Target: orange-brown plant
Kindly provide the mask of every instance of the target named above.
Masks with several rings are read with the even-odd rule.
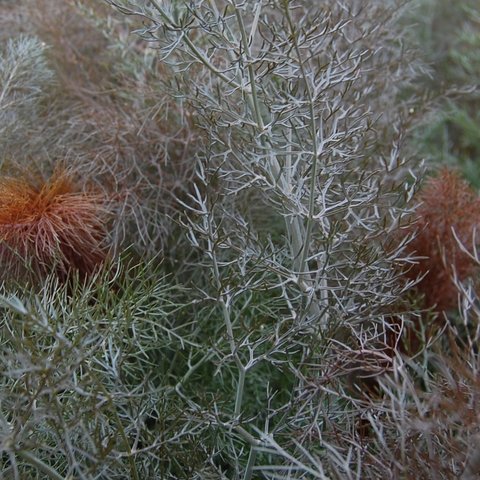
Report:
[[[447,311],[457,306],[458,292],[456,282],[462,282],[473,276],[478,267],[477,263],[467,252],[473,253],[475,237],[475,230],[480,224],[480,198],[464,179],[456,172],[446,168],[441,170],[438,176],[429,180],[419,194],[419,206],[417,210],[417,220],[410,230],[417,230],[416,237],[407,245],[407,252],[417,260],[404,274],[408,279],[420,279],[415,288],[422,295],[425,308],[432,308],[437,312]]]
[[[415,219],[402,233],[402,238],[413,237],[406,245],[406,252],[413,262],[402,273],[407,280],[416,282],[413,293],[415,305],[410,305],[419,312],[410,315],[410,323],[404,323],[401,317],[395,314],[387,316],[384,340],[379,337],[371,349],[357,348],[341,353],[343,364],[339,370],[345,376],[347,389],[350,395],[368,399],[375,398],[379,389],[378,378],[385,372],[393,369],[393,359],[398,351],[409,356],[417,355],[428,340],[433,338],[443,323],[439,321],[439,314],[453,310],[458,306],[459,284],[470,278],[474,280],[480,269],[474,253],[476,237],[475,232],[480,223],[480,197],[456,171],[444,167],[436,177],[428,179],[416,198],[418,203]]]
[[[78,271],[79,277],[84,278],[93,273],[107,256],[107,238],[106,221],[108,214],[104,195],[95,192],[83,191],[77,187],[70,175],[65,172],[57,172],[48,181],[37,184],[28,180],[8,177],[0,179],[0,266],[2,270],[0,275],[3,279],[21,276],[29,272],[38,278],[54,271],[63,281],[73,271]]]

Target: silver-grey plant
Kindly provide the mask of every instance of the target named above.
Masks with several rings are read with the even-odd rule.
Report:
[[[210,324],[212,352],[197,356],[187,374],[214,364],[216,377],[233,385],[231,401],[212,402],[207,406],[179,388],[177,393],[208,428],[217,430],[223,439],[222,447],[210,452],[210,464],[229,478],[328,478],[341,460],[345,472],[351,472],[347,454],[322,442],[322,432],[331,428],[334,416],[346,415],[340,395],[307,394],[326,371],[332,348],[375,350],[385,332],[385,326],[408,287],[398,279],[402,247],[394,237],[408,215],[405,207],[415,191],[419,170],[406,146],[406,137],[423,105],[415,95],[415,80],[422,70],[402,43],[399,22],[404,2],[308,1],[270,0],[121,1],[107,0],[122,13],[139,16],[146,26],[139,33],[155,48],[162,63],[171,69],[164,88],[191,110],[197,127],[204,131],[195,156],[197,175],[188,200],[179,201],[186,211],[181,224],[196,254],[192,286],[205,309],[197,321]],[[287,380],[291,395],[276,392],[274,372],[280,370]],[[319,440],[313,449],[295,438],[306,438],[302,431]]]

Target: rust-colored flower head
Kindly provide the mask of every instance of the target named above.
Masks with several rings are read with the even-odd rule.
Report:
[[[415,238],[407,246],[408,253],[419,259],[405,274],[410,279],[422,278],[415,288],[423,295],[425,307],[434,309],[438,312],[446,311],[455,307],[457,303],[458,293],[454,278],[461,282],[473,275],[478,267],[476,263],[459,245],[459,240],[468,252],[473,252],[474,231],[480,226],[480,199],[473,189],[460,176],[457,172],[444,168],[438,176],[429,180],[419,194],[419,206],[417,210],[417,220],[411,228],[417,231]]]
[[[54,174],[49,180],[38,185],[27,180],[7,177],[0,180],[0,275],[1,279],[14,278],[30,273],[39,278],[53,271],[64,281],[72,271],[77,271],[81,278],[89,277],[105,259],[107,254],[106,238],[107,240],[106,221],[108,213],[104,196],[94,192],[83,191],[76,186],[70,175],[62,171]]]

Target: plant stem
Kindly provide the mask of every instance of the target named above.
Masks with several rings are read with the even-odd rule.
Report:
[[[310,119],[310,127],[313,151],[312,156],[312,164],[310,176],[310,187],[308,203],[308,212],[307,223],[301,258],[301,264],[304,271],[308,270],[307,262],[309,251],[310,240],[312,232],[315,201],[315,189],[317,170],[318,156],[317,129],[315,116],[313,96],[308,81],[297,39],[297,34],[287,2],[285,2],[285,12],[288,23],[290,27],[290,36],[298,59],[298,63],[305,86],[308,99]]]
[[[248,461],[243,478],[243,480],[251,480],[253,473],[253,468],[255,464],[256,456],[256,452],[257,454],[256,448],[252,446],[250,450]]]
[[[235,401],[234,417],[237,419],[240,417],[242,404],[243,400],[244,387],[245,383],[246,370],[242,364],[239,368],[239,372],[237,384],[236,398]]]
[[[294,25],[289,6],[289,1],[284,2],[285,13],[290,29],[290,37],[293,43],[302,77],[304,81],[308,100],[310,120],[310,132],[313,150],[312,157],[312,163],[310,173],[310,183],[308,203],[308,212],[306,229],[304,237],[300,262],[301,268],[301,273],[308,272],[308,261],[309,251],[314,221],[316,181],[318,164],[319,148],[317,140],[317,125],[315,117],[314,102],[313,95],[308,80],[304,64],[302,59],[297,37],[297,32]],[[320,295],[322,302],[322,306],[326,307],[328,303],[328,287],[325,277],[321,281]],[[320,310],[319,306],[314,300],[310,305],[309,310],[313,309],[313,313],[318,314]],[[328,322],[328,316],[323,314],[321,323],[324,327]],[[307,291],[312,281],[310,276],[305,278]]]

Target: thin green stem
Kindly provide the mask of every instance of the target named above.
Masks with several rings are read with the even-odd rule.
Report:
[[[243,478],[243,480],[251,480],[253,473],[253,468],[255,464],[256,456],[257,452],[256,448],[252,446],[250,450],[248,461]]]
[[[237,419],[240,417],[243,400],[244,388],[245,383],[246,369],[242,366],[239,365],[239,372],[237,384],[236,398],[235,401],[234,417]]]

